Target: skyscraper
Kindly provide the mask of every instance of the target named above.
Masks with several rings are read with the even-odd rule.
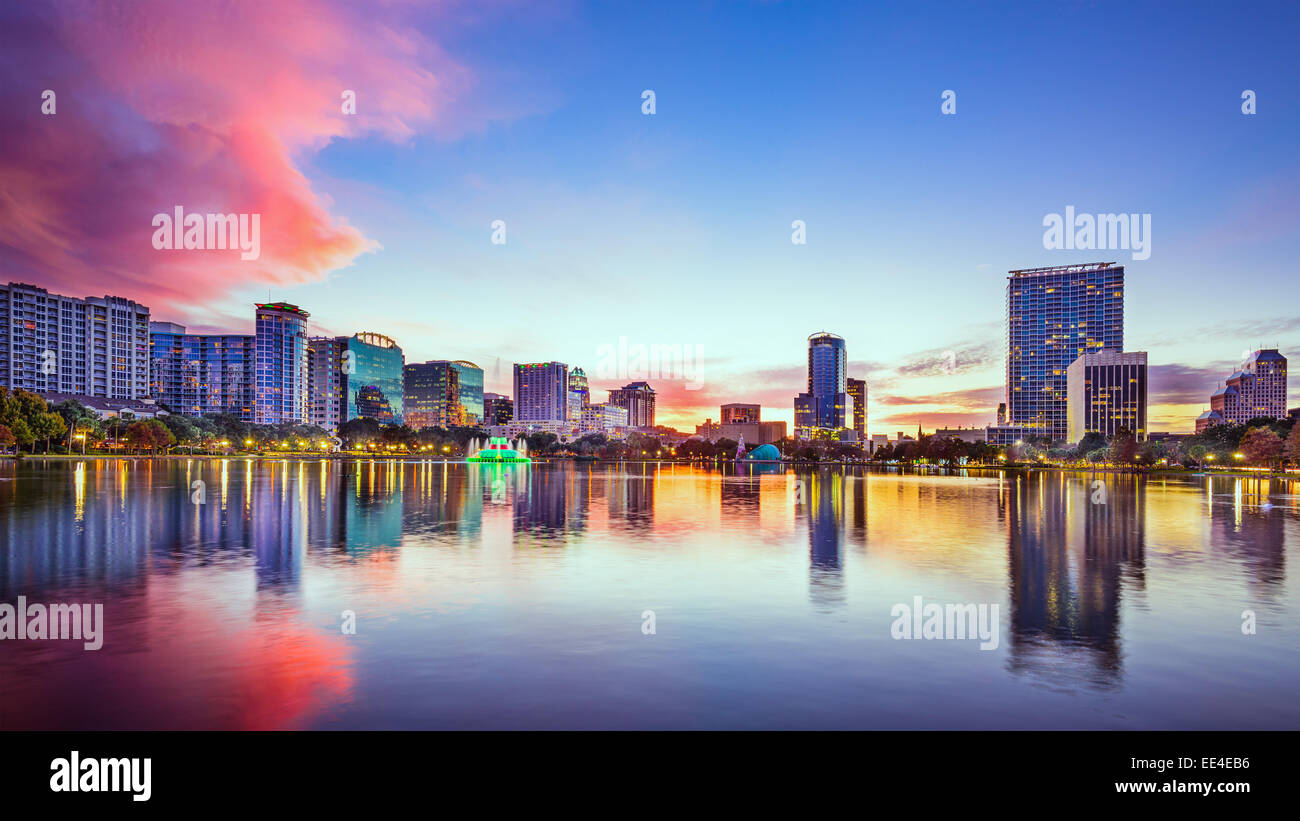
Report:
[[[574,367],[570,372],[568,380],[568,420],[581,420],[583,409],[590,405],[590,396],[587,378],[582,368]]]
[[[644,380],[627,384],[622,388],[610,391],[608,403],[628,409],[628,426],[634,428],[650,428],[655,426],[655,405],[656,399],[654,390]]]
[[[1023,430],[1025,435],[1063,441],[1067,439],[1067,369],[1079,356],[1104,349],[1123,351],[1123,304],[1124,267],[1113,263],[1094,263],[1009,271],[1007,289],[1008,313],[1008,357],[1007,364],[1008,426]]]
[[[310,338],[310,391],[309,414],[312,423],[331,431],[337,431],[339,425],[356,418],[369,418],[384,424],[403,424],[404,354],[394,340],[379,333],[363,332],[349,337]]]
[[[823,332],[809,336],[808,358],[807,391],[795,397],[795,436],[808,439],[814,430],[821,429],[838,431],[845,428],[845,411],[847,403],[847,353],[844,339],[836,334]]]
[[[514,364],[514,396],[516,421],[566,421],[568,411],[569,365],[559,362]]]
[[[222,334],[204,335],[188,334],[184,326],[168,322],[150,322],[149,326],[150,338],[150,396],[176,414],[190,416],[232,415],[245,422],[254,421],[256,337],[250,335]]]
[[[345,419],[345,398],[344,352],[346,348],[346,337],[311,337],[309,341],[309,394],[308,411],[310,424],[334,432]]]
[[[1287,414],[1287,358],[1276,349],[1261,349],[1253,352],[1210,398],[1210,410],[1202,414],[1196,421],[1197,433],[1217,424],[1243,424],[1255,418],[1284,418]]]
[[[405,424],[417,430],[430,427],[448,428],[466,425],[466,413],[461,401],[461,370],[452,361],[436,360],[422,363],[411,363],[404,366],[404,402]]]
[[[475,363],[463,360],[458,360],[448,363],[458,373],[458,387],[457,398],[460,409],[458,414],[461,419],[460,425],[475,426],[481,424],[484,418],[484,373]]]
[[[484,425],[503,425],[513,421],[513,401],[510,397],[493,393],[484,393]]]
[[[851,425],[857,436],[859,442],[867,442],[867,385],[865,380],[847,378],[847,391],[852,401],[853,410],[852,414]]]
[[[1111,350],[1081,355],[1067,369],[1067,442],[1074,446],[1089,433],[1100,433],[1108,438],[1114,436],[1120,428],[1125,428],[1139,440],[1145,440],[1147,433],[1147,355],[1144,351],[1127,353]]]
[[[40,393],[55,393],[123,399],[147,399],[150,389],[149,308],[126,298],[113,296],[77,298],[48,293],[46,289],[20,283],[0,284],[0,386]]]
[[[308,417],[307,403],[309,390],[307,321],[309,314],[295,305],[278,302],[256,305],[255,404],[255,421],[259,424],[278,424],[284,422],[306,422]]]

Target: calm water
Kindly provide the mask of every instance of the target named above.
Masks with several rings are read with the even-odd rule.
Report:
[[[104,602],[104,649],[88,653],[79,642],[0,641],[0,728],[1300,728],[1300,596],[1295,578],[1300,549],[1300,484],[1200,478],[1170,480],[1076,474],[905,475],[837,469],[742,473],[680,466],[540,464],[511,470],[467,464],[232,460],[0,461],[0,602]],[[969,640],[894,640],[891,608],[916,596],[926,602],[998,604],[1001,641],[990,651]],[[191,502],[194,480],[206,482],[205,504]],[[356,613],[355,635],[340,630],[345,610]],[[1105,480],[1106,504],[1092,503],[1096,478]],[[1256,634],[1242,633],[1244,610],[1255,612]],[[654,635],[642,633],[646,610],[654,611]]]

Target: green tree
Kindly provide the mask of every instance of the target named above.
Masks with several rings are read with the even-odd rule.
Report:
[[[45,452],[49,453],[51,439],[57,439],[67,432],[68,428],[62,417],[56,413],[45,411],[36,415],[32,429],[34,436],[45,439]]]
[[[1086,434],[1079,443],[1076,449],[1077,453],[1081,456],[1085,455],[1097,449],[1106,447],[1108,443],[1105,436],[1101,433],[1097,431],[1091,431]]]

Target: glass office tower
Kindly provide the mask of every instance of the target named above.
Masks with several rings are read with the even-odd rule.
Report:
[[[342,367],[344,383],[345,421],[357,418],[372,418],[384,424],[402,424],[404,416],[403,406],[404,390],[404,356],[401,348],[389,337],[376,333],[365,332],[346,338]]]
[[[484,378],[482,369],[472,362],[460,360],[448,363],[458,372],[458,399],[463,425],[472,426],[480,424],[484,417],[483,394]]]
[[[1007,382],[1009,425],[1025,427],[1026,434],[1063,442],[1068,436],[1067,369],[1080,355],[1105,350],[1123,351],[1123,301],[1124,267],[1113,263],[1094,263],[1009,271],[1007,288],[1008,320]]]
[[[796,437],[809,438],[813,429],[839,430],[845,428],[845,412],[848,398],[846,345],[843,338],[835,334],[822,332],[809,337],[807,383],[808,391],[796,397],[794,403]]]

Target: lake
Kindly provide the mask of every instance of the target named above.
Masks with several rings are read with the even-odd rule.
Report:
[[[1064,472],[905,473],[863,468],[709,467],[647,463],[544,463],[510,466],[436,462],[224,459],[0,459],[0,603],[102,603],[102,648],[69,639],[0,639],[0,729],[571,728],[1300,729],[1300,595],[1292,569],[1300,556],[1300,482],[1195,476],[1170,478]]]

